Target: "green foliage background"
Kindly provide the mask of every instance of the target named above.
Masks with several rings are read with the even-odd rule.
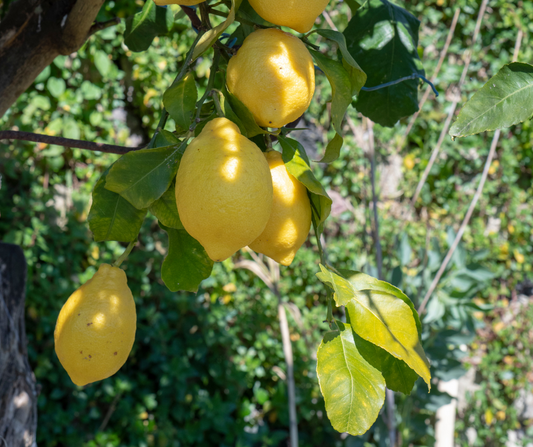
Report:
[[[231,259],[215,266],[214,275],[203,283],[198,295],[170,293],[159,278],[168,240],[152,216],[144,222],[139,245],[124,265],[137,304],[138,331],[132,355],[117,375],[80,390],[71,383],[53,351],[53,330],[59,310],[72,291],[92,276],[100,262],[110,262],[124,250],[118,243],[94,244],[86,222],[91,191],[102,172],[117,158],[75,149],[18,142],[0,145],[0,240],[22,245],[28,261],[27,320],[30,360],[40,387],[38,444],[42,446],[278,446],[288,442],[288,419],[283,354],[277,316],[277,299],[250,272],[234,269]],[[433,72],[456,7],[463,9],[449,54],[436,83],[442,96],[428,100],[401,154],[404,159],[400,196],[380,203],[385,279],[403,289],[417,304],[424,295],[469,204],[489,148],[491,135],[480,135],[453,142],[446,140],[413,215],[401,214],[414,191],[440,133],[450,102],[450,87],[458,81],[462,68],[461,58],[470,43],[480,2],[428,0],[421,2],[398,2],[422,20],[419,53],[427,74]],[[146,53],[133,53],[123,45],[123,24],[94,35],[77,54],[57,58],[0,121],[1,129],[10,128],[124,145],[147,142],[158,122],[162,97],[195,36],[185,18],[179,20],[168,35],[157,38]],[[531,276],[532,258],[533,127],[527,122],[504,133],[483,196],[460,248],[428,309],[422,338],[436,377],[446,379],[460,375],[465,354],[458,346],[470,343],[483,322],[471,315],[510,293],[524,278]],[[336,434],[326,417],[316,377],[316,348],[326,330],[323,288],[317,281],[318,259],[312,236],[291,267],[282,269],[281,294],[290,306],[289,321],[294,349],[300,446],[344,445],[387,445],[386,428],[381,417],[364,439]],[[370,167],[360,140],[347,129],[340,159],[330,165],[315,165],[315,172],[326,188],[337,192],[351,205],[327,222],[326,233],[327,254],[332,264],[377,275],[370,223]],[[511,59],[518,27],[525,31],[520,61],[532,61],[533,4],[523,1],[518,9],[511,2],[497,0],[486,15],[462,98],[463,102]],[[432,445],[434,413],[449,397],[428,389],[419,380],[411,397],[399,397],[397,417],[403,445]],[[319,155],[335,134],[326,111],[331,91],[325,79],[318,79],[316,98],[305,118]],[[379,166],[386,166],[407,121],[391,129],[375,127]],[[143,4],[120,1],[106,2],[98,20],[132,16]],[[341,31],[348,23],[348,6],[333,0],[328,11]],[[483,440],[503,446],[496,423],[479,434]],[[206,82],[210,60],[203,58],[194,66],[198,77]],[[496,376],[494,392],[503,402],[510,392]],[[486,230],[489,219],[500,219],[500,228],[494,232]],[[484,408],[469,408],[470,414],[486,416],[486,403]],[[353,110],[349,112],[359,126],[360,121]]]

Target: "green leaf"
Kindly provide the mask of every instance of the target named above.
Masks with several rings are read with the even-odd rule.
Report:
[[[394,357],[383,349],[365,340],[354,332],[353,335],[356,346],[360,353],[365,359],[369,363],[375,368],[380,371],[385,379],[387,388],[408,395],[410,394],[418,376],[406,363],[401,360]],[[349,314],[347,314],[347,322],[349,322]]]
[[[393,4],[386,0],[368,0],[368,2],[356,12],[344,32],[349,52],[368,76],[366,87],[373,87],[417,73],[423,75],[424,71],[417,52],[418,42],[418,33],[420,22],[406,10]],[[375,122],[384,126],[392,127],[401,118],[415,113],[418,109],[418,80],[409,80],[371,92],[361,91],[355,104],[357,110]]]
[[[288,171],[292,175],[302,183],[309,191],[312,205],[313,215],[318,227],[322,227],[331,210],[332,201],[321,184],[316,178],[311,170],[309,160],[303,147],[298,141],[279,135],[278,140],[283,150],[282,157]]]
[[[346,432],[354,436],[360,435],[366,432],[376,420],[385,399],[385,382],[380,372],[370,365],[360,354],[354,342],[351,326],[337,322],[340,330],[327,334],[318,349],[317,356],[317,372],[320,388],[325,400],[325,404],[328,417],[334,429],[340,432]]]
[[[530,119],[533,115],[533,65],[517,62],[506,65],[477,92],[473,96],[465,105],[460,112],[458,117],[449,132],[452,137],[464,137],[482,132],[505,128],[515,125]]]
[[[149,210],[162,224],[173,229],[177,229],[179,230],[184,229],[180,219],[177,207],[175,193],[175,184],[173,183],[167,191],[157,200],[150,205]]]
[[[258,25],[262,27],[271,27],[275,25],[265,20],[253,9],[248,0],[243,0],[238,10],[237,15],[237,22],[241,18],[248,22]]]
[[[172,28],[173,20],[172,9],[158,6],[151,0],[147,0],[144,5],[142,11],[127,19],[126,22],[126,27],[124,35],[124,43],[128,46],[131,51],[138,52],[147,50],[150,46],[154,38],[159,35],[166,34]]]
[[[347,5],[349,6],[352,13],[353,14],[354,14],[361,8],[361,4],[358,1],[354,0],[344,0]]]
[[[111,68],[111,61],[109,58],[107,53],[99,49],[94,55],[94,63],[97,69],[104,78],[108,75],[109,71]]]
[[[163,195],[168,189],[175,177],[179,166],[179,162],[187,145],[187,139],[180,144],[158,148],[135,151],[127,153],[113,164],[106,181],[106,189],[118,193],[138,209],[146,208]]]
[[[352,96],[357,95],[365,84],[367,80],[367,75],[353,58],[349,51],[348,51],[345,37],[342,33],[333,30],[319,29],[316,33],[326,38],[337,43],[341,52],[343,59],[343,65],[349,75],[352,87]]]
[[[237,116],[242,126],[241,131],[246,138],[251,138],[257,135],[268,133],[257,124],[253,115],[244,103],[243,103],[234,95],[225,88],[224,93],[226,100],[231,107],[230,114],[232,113]]]
[[[163,263],[161,272],[164,283],[172,292],[181,291],[197,292],[201,281],[209,277],[214,263],[208,256],[201,244],[194,239],[184,230],[179,230],[173,229],[160,225],[163,230],[167,232],[169,239],[169,246],[167,255]]]
[[[213,45],[227,28],[235,21],[235,13],[242,0],[231,0],[231,7],[228,15],[225,21],[220,24],[212,29],[207,31],[202,37],[196,46],[193,55],[193,61],[200,56],[213,46]]]
[[[166,109],[171,117],[181,129],[188,129],[192,122],[198,96],[197,90],[193,73],[188,73],[182,80],[168,89],[163,96],[163,102]]]
[[[324,158],[319,162],[330,163],[336,160],[339,156],[343,141],[341,136],[342,132],[342,122],[347,109],[352,101],[352,88],[349,74],[341,63],[333,60],[322,54],[316,51],[309,50],[319,67],[325,74],[331,84],[332,92],[332,102],[331,111],[333,127],[336,129],[336,135],[333,141],[328,144]]]
[[[92,204],[88,218],[89,227],[93,235],[96,242],[107,241],[130,242],[136,240],[147,211],[146,209],[139,210],[132,206],[129,202],[119,195],[106,189],[105,186],[105,179],[109,172],[109,168],[103,174],[96,184],[92,194]]]
[[[321,281],[333,289],[335,302],[339,306],[344,305],[348,311],[354,331],[362,338],[380,347],[398,359],[402,360],[420,376],[421,376],[430,389],[430,376],[429,364],[419,340],[419,333],[412,309],[403,299],[390,292],[381,289],[382,284],[368,290],[368,282],[364,280],[362,282],[364,289],[360,289],[351,282],[320,265],[321,272],[316,275]]]
[[[60,78],[50,77],[47,82],[47,88],[49,92],[54,98],[58,98],[65,92],[66,88],[66,84],[64,80]]]
[[[152,148],[164,147],[174,145],[180,144],[180,140],[172,133],[168,131],[161,129],[160,131],[155,133],[152,139],[148,145],[147,144],[147,149]]]

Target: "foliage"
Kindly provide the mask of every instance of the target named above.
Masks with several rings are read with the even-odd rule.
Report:
[[[85,389],[72,388],[52,351],[53,327],[61,305],[75,288],[94,273],[97,262],[112,262],[123,250],[116,242],[95,245],[84,223],[89,209],[88,197],[98,179],[116,157],[57,147],[19,143],[0,146],[0,239],[22,245],[28,260],[27,328],[31,363],[41,387],[38,445],[278,445],[288,438],[288,418],[275,297],[246,271],[234,270],[232,262],[216,265],[212,276],[202,284],[199,294],[170,293],[159,276],[167,245],[166,233],[158,229],[152,212],[166,225],[154,201],[140,232],[140,251],[129,256],[126,271],[139,309],[139,332],[131,358],[118,375]],[[447,140],[412,216],[400,214],[413,192],[440,133],[450,99],[445,93],[459,78],[462,67],[458,61],[470,44],[478,5],[468,1],[448,2],[428,0],[414,4],[397,2],[421,20],[419,53],[429,76],[434,69],[456,6],[462,12],[449,56],[436,82],[442,96],[427,102],[400,154],[404,160],[398,197],[383,196],[379,209],[386,280],[404,291],[417,305],[441,263],[456,223],[464,216],[488,150],[488,136],[473,136],[454,143]],[[131,146],[148,142],[158,123],[163,95],[196,36],[185,17],[178,17],[167,36],[155,37],[149,51],[137,54],[122,45],[124,25],[97,33],[77,54],[56,59],[2,119],[0,126]],[[461,344],[468,343],[481,323],[472,316],[474,296],[480,304],[499,294],[506,295],[532,271],[532,220],[528,199],[532,193],[532,131],[529,121],[505,131],[482,198],[460,249],[431,302],[423,324],[422,343],[436,376],[445,380],[463,374]],[[324,310],[323,288],[313,274],[316,270],[317,248],[308,243],[291,267],[284,270],[281,294],[299,309],[290,320],[293,343],[301,445],[387,445],[387,429],[381,417],[363,438],[340,437],[328,422],[318,386],[314,354],[328,325],[323,324]],[[378,276],[370,229],[369,165],[365,152],[365,140],[348,135],[337,160],[326,166],[309,163],[323,190],[338,192],[345,207],[324,224],[328,263]],[[533,31],[533,7],[526,1],[520,9],[498,0],[484,19],[480,42],[475,46],[471,73],[462,93],[463,102],[510,61],[518,26]],[[397,396],[397,420],[403,445],[431,445],[435,410],[450,399],[418,381],[410,397]],[[310,131],[293,133],[314,161],[335,136],[327,109],[333,91],[324,77],[319,77],[315,101],[303,121]],[[377,156],[382,179],[407,121],[403,120],[392,129],[376,126]],[[133,16],[142,4],[107,2],[98,19]],[[193,65],[200,96],[205,91],[210,66],[209,52]],[[340,31],[347,28],[349,16],[348,5],[333,2],[328,11]],[[533,51],[526,31],[520,60],[531,60]],[[496,426],[485,427],[494,440]],[[177,128],[172,116],[165,129]],[[335,318],[342,320],[342,311],[335,311]],[[177,142],[157,143],[160,148]]]
[[[467,397],[469,403],[462,415],[457,427],[461,446],[484,446],[489,445],[498,447],[507,445],[509,431],[513,430],[524,433],[523,445],[526,445],[533,435],[533,420],[524,418],[523,411],[527,394],[533,390],[533,359],[530,348],[533,342],[533,306],[526,301],[514,301],[511,305],[505,297],[496,306],[495,310],[486,317],[486,328],[475,341],[472,347],[474,357],[470,360],[477,371],[479,387],[473,394]],[[522,400],[522,410],[518,409],[517,401]],[[473,430],[476,436],[467,436],[467,432]]]

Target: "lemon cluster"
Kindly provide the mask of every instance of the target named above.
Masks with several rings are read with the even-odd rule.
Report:
[[[189,234],[199,241],[213,261],[224,261],[246,245],[284,265],[291,264],[297,251],[306,240],[311,224],[311,208],[306,188],[288,172],[279,152],[269,151],[264,154],[254,143],[242,135],[237,125],[225,118],[218,118],[209,122],[188,147],[181,161],[176,178],[176,202],[182,224]]]

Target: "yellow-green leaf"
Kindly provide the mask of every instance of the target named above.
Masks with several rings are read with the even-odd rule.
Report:
[[[371,366],[361,355],[355,345],[351,327],[338,322],[340,331],[331,332],[326,335],[317,352],[317,372],[320,388],[325,400],[325,404],[328,417],[334,429],[340,432],[346,432],[354,436],[363,434],[370,428],[377,418],[385,398],[385,380],[378,370]]]

